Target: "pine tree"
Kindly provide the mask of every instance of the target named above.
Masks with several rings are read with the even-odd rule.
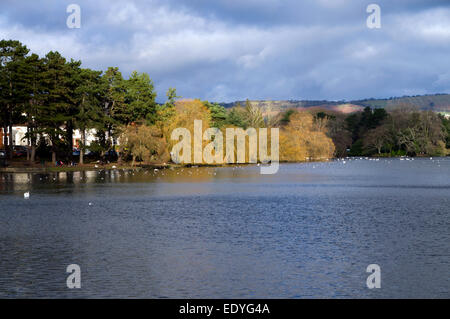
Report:
[[[103,111],[105,115],[102,128],[101,127],[97,133],[99,140],[98,145],[103,152],[109,149],[111,145],[111,138],[114,138],[117,134],[117,128],[122,124],[129,123],[131,115],[130,111],[125,102],[126,89],[124,80],[121,73],[117,67],[109,67],[102,77],[105,85],[105,92],[103,102]]]
[[[29,139],[31,147],[30,163],[33,163],[35,160],[38,136],[38,129],[41,125],[40,121],[41,109],[44,103],[45,97],[47,91],[43,79],[44,62],[37,54],[33,54],[26,58],[23,70],[22,75],[26,83],[27,91],[29,96],[24,111],[26,115],[27,129],[26,137]]]
[[[4,133],[4,143],[8,156],[12,159],[12,128],[14,120],[20,118],[21,112],[27,98],[26,89],[23,78],[21,74],[25,59],[29,51],[26,46],[18,41],[10,40],[2,40],[0,43],[0,100],[1,114],[0,118]],[[9,130],[10,138],[8,139],[6,134]]]
[[[155,124],[156,116],[156,94],[154,91],[154,86],[148,74],[134,71],[125,83],[126,93],[125,101],[127,105],[129,117],[126,118],[126,121],[135,122],[139,120],[143,120],[149,125]],[[121,123],[125,125],[129,123]]]
[[[69,85],[67,76],[68,70],[65,59],[57,52],[49,52],[44,59],[44,63],[43,82],[47,90],[45,99],[40,116],[42,126],[39,129],[39,133],[45,133],[51,141],[52,162],[56,162],[58,150],[67,149],[67,143],[64,139],[67,135],[63,128],[67,121],[71,120],[71,115],[67,111],[70,107],[71,100],[69,96]]]
[[[88,69],[81,69],[80,74],[81,82],[76,91],[78,99],[78,111],[75,117],[75,126],[80,130],[81,136],[80,159],[80,164],[84,164],[84,155],[86,148],[86,130],[94,128],[98,129],[102,127],[104,122],[104,114],[102,111],[102,99],[104,95],[105,87],[101,75],[102,71],[95,71]]]
[[[67,92],[66,98],[67,102],[66,108],[64,113],[66,114],[67,118],[65,125],[66,141],[67,139],[65,154],[68,159],[72,160],[73,148],[73,144],[74,118],[79,112],[79,106],[80,102],[79,95],[79,88],[82,84],[81,71],[81,61],[76,61],[72,59],[70,62],[66,63],[65,67],[65,71],[64,75]]]

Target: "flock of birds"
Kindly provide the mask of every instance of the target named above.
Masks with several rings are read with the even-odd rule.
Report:
[[[119,173],[118,177],[129,176],[134,176],[136,172],[141,171],[146,175],[151,175],[156,176],[159,180],[159,175],[162,176],[169,175],[165,173],[166,170],[175,171],[175,167],[169,167],[160,169],[156,168],[152,170],[147,170],[142,168],[134,170],[119,170],[116,166],[112,166],[112,170]],[[352,161],[372,161],[379,162],[381,158],[357,157],[345,157],[347,158],[342,158],[329,162],[323,162],[328,164],[331,163],[339,163],[344,165]],[[187,174],[191,176],[199,173],[199,166],[192,166],[191,168],[181,168],[176,171],[176,175],[179,175],[185,173],[185,169]],[[406,157],[394,158],[386,158],[386,163],[391,163],[395,160],[404,161],[414,161],[415,159],[410,157]],[[206,174],[215,176],[217,173],[214,168],[213,170],[207,170]],[[30,191],[28,191],[23,194],[24,199],[30,199]],[[245,168],[247,166],[233,166],[231,170],[236,170]],[[435,160],[440,168],[440,160],[438,159],[434,160],[433,157],[428,158],[435,163]],[[101,170],[97,172],[100,175],[106,172],[106,170]],[[314,164],[311,168],[315,168],[319,165]],[[100,179],[100,180],[104,180],[104,176],[99,176]],[[88,206],[93,206],[93,203],[89,202]],[[79,180],[83,182],[83,177],[80,177]],[[53,181],[57,181],[56,177],[53,177]],[[43,179],[41,176],[40,178],[41,182]],[[49,179],[48,175],[45,179]],[[257,166],[261,166],[258,163]],[[28,181],[30,182],[30,178]]]

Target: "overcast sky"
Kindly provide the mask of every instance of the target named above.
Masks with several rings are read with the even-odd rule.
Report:
[[[149,73],[155,84],[159,101],[164,100],[167,87],[176,87],[179,95],[188,98],[198,98],[222,102],[247,99],[352,99],[438,93],[450,93],[450,0],[397,0],[375,1],[347,0],[189,0],[115,1],[111,0],[1,0],[0,23],[0,38],[20,40],[34,52],[42,56],[54,49],[67,57],[82,60],[83,66],[104,71],[109,66],[118,66],[126,78],[134,70]],[[376,2],[381,8],[381,29],[369,29],[366,24],[367,6]],[[75,3],[81,6],[81,29],[68,29],[66,6]]]

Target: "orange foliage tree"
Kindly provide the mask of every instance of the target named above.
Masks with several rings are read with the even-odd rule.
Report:
[[[137,125],[133,123],[122,128],[120,138],[119,153],[132,156],[132,165],[133,167],[137,159],[145,163],[149,163],[156,162],[154,163],[168,162],[169,158],[169,154],[167,150],[167,145],[165,140],[157,126],[153,125],[152,126],[144,125]]]
[[[202,120],[202,137],[204,132],[204,131],[210,127],[211,115],[209,110],[201,100],[197,99],[183,99],[175,102],[175,111],[173,116],[170,122],[165,126],[164,131],[164,135],[166,138],[169,152],[171,151],[173,146],[179,142],[176,140],[171,140],[171,134],[174,129],[179,128],[184,128],[190,131],[191,137],[191,141],[193,141],[194,133],[194,120]],[[202,141],[202,148],[209,143],[206,141]],[[191,162],[194,162],[193,157]],[[190,147],[193,147],[192,143]]]
[[[291,115],[289,123],[280,130],[280,160],[283,161],[294,162],[312,160],[323,160],[332,158],[335,150],[335,147],[331,139],[327,137],[325,132],[317,127],[311,114],[304,112],[296,112]]]

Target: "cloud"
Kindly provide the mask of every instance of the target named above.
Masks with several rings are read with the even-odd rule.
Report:
[[[179,95],[219,101],[228,101],[246,99],[354,99],[368,97],[387,97],[395,95],[446,92],[449,88],[448,76],[450,45],[450,8],[447,1],[423,1],[417,0],[377,1],[382,10],[382,29],[369,29],[365,26],[367,15],[365,8],[369,3],[353,0],[308,0],[304,1],[252,0],[245,1],[225,0],[198,0],[184,1],[168,0],[92,1],[80,0],[74,1],[46,0],[34,2],[3,0],[0,16],[0,37],[18,39],[41,56],[52,50],[60,51],[65,57],[83,60],[83,66],[103,70],[110,66],[119,66],[125,76],[136,70],[149,73],[155,84],[160,100],[164,100],[167,87],[176,86]],[[68,29],[66,25],[66,5],[76,1],[82,8],[82,29]]]

